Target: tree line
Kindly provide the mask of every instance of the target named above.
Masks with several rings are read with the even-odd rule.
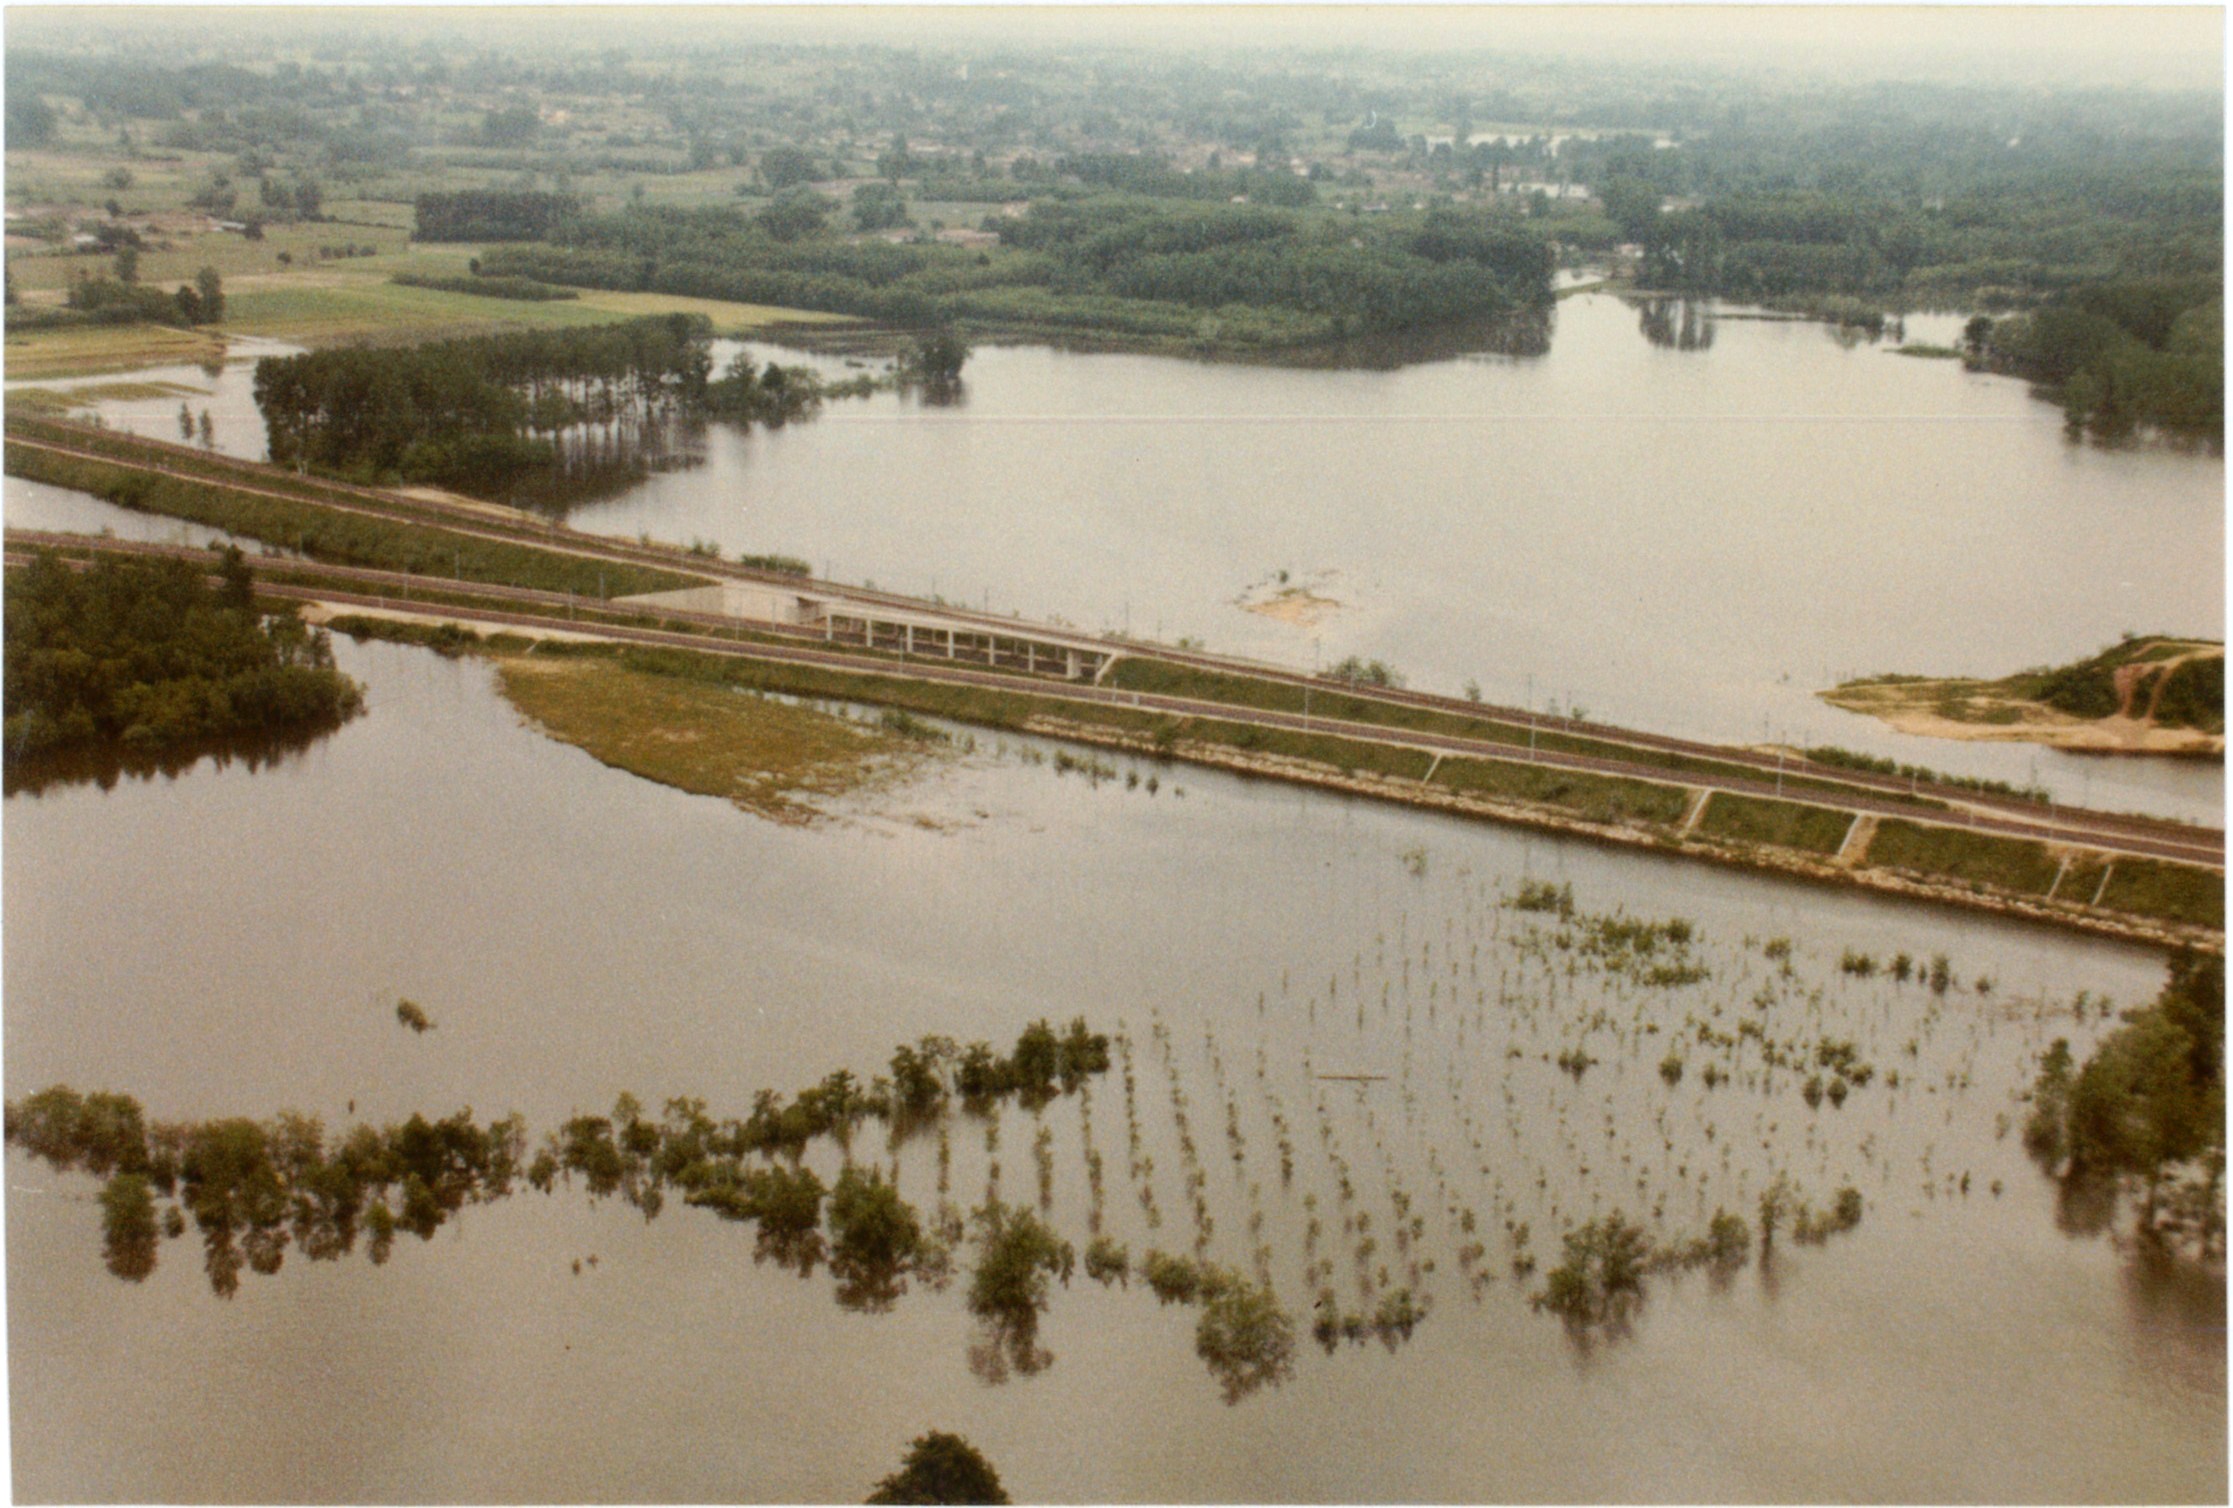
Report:
[[[702,315],[672,314],[595,326],[506,332],[408,347],[341,348],[259,361],[253,386],[274,462],[367,480],[431,482],[493,496],[548,500],[625,486],[673,447],[681,430],[705,418],[779,425],[810,413],[827,398],[863,395],[900,380],[937,392],[953,388],[967,347],[936,331],[922,342],[894,378],[861,376],[832,384],[805,367],[756,366],[741,353],[720,378],[711,377],[710,324]],[[512,287],[516,280],[494,275],[465,283]]]
[[[702,316],[676,314],[587,327],[517,331],[402,348],[339,348],[259,361],[253,385],[274,462],[371,479],[398,478],[480,490],[505,490],[521,473],[564,469],[627,454],[645,429],[671,412],[701,403],[709,380],[708,323]]]
[[[1037,201],[1025,216],[988,221],[1002,239],[997,253],[937,244],[853,243],[771,208],[754,217],[735,210],[642,209],[574,222],[564,243],[498,248],[483,258],[483,272],[555,283],[712,297],[845,313],[907,326],[1050,324],[1120,334],[1203,334],[1213,343],[1294,344],[1546,308],[1554,254],[1544,237],[1509,216],[1445,208],[1366,224],[1270,207],[1108,195],[1080,201]]]
[[[414,239],[423,242],[535,241],[547,238],[581,213],[584,203],[578,195],[546,191],[478,188],[443,192],[423,192],[416,197]]]
[[[119,252],[113,276],[72,278],[65,291],[65,305],[60,308],[21,305],[11,277],[7,284],[8,325],[18,329],[46,328],[70,325],[152,323],[189,327],[223,322],[226,306],[221,277],[214,267],[202,267],[192,284],[182,284],[170,293],[137,282],[137,249],[128,246]]]
[[[464,1207],[508,1197],[520,1182],[545,1193],[579,1176],[591,1198],[618,1197],[655,1219],[673,1188],[691,1205],[759,1226],[759,1254],[806,1274],[827,1257],[849,1307],[886,1308],[911,1273],[943,1282],[946,1239],[924,1223],[879,1171],[846,1164],[833,1193],[801,1160],[810,1141],[831,1136],[848,1150],[863,1121],[882,1120],[896,1143],[944,1116],[953,1104],[983,1116],[1007,1098],[1038,1106],[1108,1070],[1110,1041],[1078,1020],[1060,1033],[1043,1020],[1027,1026],[1010,1052],[933,1036],[894,1051],[888,1075],[864,1083],[842,1069],[791,1098],[762,1090],[747,1117],[715,1121],[699,1099],[671,1098],[656,1118],[632,1095],[620,1095],[610,1115],[571,1116],[530,1153],[525,1123],[516,1115],[478,1125],[467,1110],[434,1122],[418,1114],[386,1127],[359,1125],[330,1138],[319,1120],[286,1111],[267,1123],[234,1116],[198,1122],[152,1122],[132,1096],[54,1086],[5,1105],[5,1138],[58,1170],[81,1169],[103,1180],[104,1258],[115,1275],[136,1282],[155,1270],[160,1238],[181,1237],[190,1218],[203,1239],[205,1272],[219,1297],[235,1294],[242,1270],[276,1274],[291,1243],[311,1261],[336,1260],[365,1240],[371,1261],[384,1264],[400,1231],[427,1240]],[[979,1284],[987,1312],[1038,1311],[1046,1294],[1032,1279],[1050,1240],[1028,1211],[1005,1211],[988,1212]]]
[[[1256,204],[1299,208],[1317,202],[1317,188],[1308,178],[1294,173],[1256,169],[1181,171],[1157,153],[1082,153],[1063,156],[1054,162],[1054,172],[1060,177],[1073,178],[1089,189],[1149,197],[1227,202],[1239,195]]]
[[[1968,355],[1976,365],[2028,378],[2063,405],[2069,429],[2114,442],[2146,429],[2223,441],[2223,297],[2216,280],[2158,278],[2089,284],[2057,294],[2029,312],[2000,319],[1974,318],[1967,333]]]

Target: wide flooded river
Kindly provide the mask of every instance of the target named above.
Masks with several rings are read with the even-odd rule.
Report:
[[[2061,800],[2223,822],[2222,766],[2213,762],[2107,759],[1910,737],[1814,698],[1843,677],[1884,672],[1993,676],[2090,655],[2129,632],[2224,635],[2224,461],[2152,446],[2112,451],[2065,441],[2058,407],[2030,398],[2023,383],[1838,338],[1822,324],[1651,311],[1602,293],[1562,300],[1546,355],[1450,357],[1387,370],[1308,371],[1009,346],[974,353],[960,403],[937,407],[897,392],[838,402],[782,431],[707,430],[700,464],[653,477],[616,500],[576,509],[572,522],[591,529],[802,557],[839,578],[1300,665],[1379,658],[1425,689],[1566,709],[1644,728],[1721,740],[1837,744],[1943,770],[2048,786]],[[264,444],[245,365],[212,380],[191,367],[134,375],[199,388],[219,447],[259,457]],[[110,422],[175,440],[178,397],[108,401]],[[1243,606],[1298,586],[1334,605],[1313,622],[1286,621]],[[1909,340],[1954,344],[1958,316],[1916,316]],[[810,359],[754,344],[756,358]]]
[[[2226,1465],[2224,1292],[2075,1229],[2020,1149],[2021,1092],[2052,1037],[2083,1050],[2163,974],[2150,952],[1142,761],[1092,783],[1028,742],[982,737],[916,782],[797,829],[633,779],[519,725],[481,663],[343,642],[371,710],[333,736],[259,771],[207,762],[177,777],[15,795],[4,803],[8,1095],[59,1082],[136,1094],[156,1119],[304,1110],[327,1123],[518,1110],[540,1134],[617,1096],[702,1096],[717,1117],[846,1067],[864,1080],[921,1033],[1006,1042],[1031,1018],[1080,1016],[1118,1037],[1118,1068],[1036,1116],[1017,1107],[888,1149],[872,1130],[855,1143],[923,1207],[1001,1197],[1038,1206],[1080,1249],[1095,1218],[1131,1251],[1195,1252],[1271,1279],[1300,1334],[1291,1377],[1229,1405],[1193,1351],[1195,1311],[1075,1276],[1044,1317],[1045,1369],[991,1382],[958,1284],[869,1315],[837,1306],[829,1278],[754,1264],[749,1231],[674,1202],[655,1220],[574,1187],[466,1209],[430,1241],[247,1277],[233,1300],[213,1297],[190,1238],[136,1286],[103,1271],[95,1181],[8,1154],[8,1312],[15,1493],[40,1500],[857,1500],[925,1428],[968,1435],[1022,1500],[2223,1500]],[[1617,1210],[1672,1240],[1726,1208],[1749,1217],[1778,1174],[1820,1210],[1848,1186],[1865,1201],[1859,1228],[1737,1271],[1654,1279],[1630,1333],[1581,1344],[1528,1303],[1571,1225]],[[1690,972],[1657,982],[1590,949],[1593,917],[1688,920]],[[1319,1289],[1348,1312],[1405,1287],[1430,1309],[1409,1340],[1311,1342]],[[1840,1043],[1872,1071],[1846,1095],[1820,1100],[1761,1052]],[[1574,924],[1508,904],[1529,881],[1572,886]],[[1882,970],[1897,954],[1949,960],[1943,993]],[[420,1001],[436,1029],[401,1030],[396,998]],[[1839,970],[1849,948],[1880,962],[1866,979]]]

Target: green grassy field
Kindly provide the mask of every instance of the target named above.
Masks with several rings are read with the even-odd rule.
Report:
[[[191,282],[202,266],[214,267],[230,286],[236,278],[277,276],[315,277],[330,272],[369,268],[384,258],[405,257],[416,264],[419,255],[407,252],[408,232],[397,228],[323,223],[270,225],[261,240],[250,240],[235,231],[169,236],[173,250],[143,249],[137,267],[141,283],[166,288]],[[62,290],[76,275],[101,276],[110,272],[114,259],[108,255],[11,251],[6,264],[19,289],[27,293]],[[349,245],[379,247],[378,258],[319,258],[319,248],[339,248]]]
[[[680,312],[704,314],[720,336],[754,335],[782,325],[841,326],[852,322],[843,316],[702,298],[619,291],[585,291],[575,300],[532,303],[398,285],[388,280],[392,272],[405,269],[436,275],[465,275],[474,247],[401,248],[388,255],[332,261],[228,278],[226,319],[221,327],[187,330],[149,324],[9,333],[6,342],[7,368],[12,377],[59,378],[167,364],[206,363],[223,360],[223,336],[255,336],[314,346],[366,341],[405,342],[513,328],[596,325],[649,314]],[[31,257],[10,265],[64,264],[105,272],[106,259]],[[143,281],[160,286],[170,279],[147,270],[161,259],[142,259]],[[233,236],[204,240],[233,242],[232,251],[256,247]],[[59,280],[68,274],[43,266]]]
[[[7,375],[12,379],[65,378],[162,365],[221,365],[225,358],[225,340],[215,332],[150,325],[88,327],[6,335],[4,348]]]
[[[682,312],[706,314],[718,335],[753,334],[781,324],[846,324],[844,317],[756,305],[647,293],[586,291],[576,300],[526,302],[399,285],[382,279],[351,279],[315,285],[275,282],[233,296],[225,329],[313,346],[367,339],[404,340],[484,333],[506,327],[575,327],[613,323],[642,315]]]
[[[550,736],[582,749],[600,762],[684,791],[718,796],[774,820],[796,822],[814,816],[816,798],[829,799],[904,771],[925,753],[926,745],[813,710],[699,681],[652,674],[604,659],[521,657],[498,658],[499,682],[506,697]]]

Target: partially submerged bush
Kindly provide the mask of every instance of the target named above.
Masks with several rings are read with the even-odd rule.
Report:
[[[1096,1236],[1089,1244],[1084,1255],[1085,1271],[1089,1277],[1105,1286],[1113,1282],[1128,1286],[1129,1260],[1127,1247],[1106,1235]]]
[[[1140,1274],[1162,1303],[1192,1304],[1201,1295],[1205,1284],[1205,1264],[1183,1256],[1172,1256],[1157,1250],[1150,1250],[1140,1264]]]
[[[1530,1300],[1536,1307],[1556,1313],[1572,1327],[1615,1327],[1625,1322],[1642,1300],[1642,1281],[1652,1249],[1645,1233],[1616,1212],[1566,1233],[1563,1261],[1547,1273],[1545,1287]]]
[[[1819,1215],[1802,1202],[1793,1221],[1793,1238],[1805,1244],[1820,1244],[1831,1236],[1849,1231],[1857,1227],[1863,1215],[1864,1201],[1858,1189],[1848,1186],[1839,1190],[1831,1210]]]
[[[1205,1285],[1203,1311],[1197,1326],[1195,1349],[1219,1382],[1229,1406],[1265,1386],[1279,1384],[1293,1374],[1294,1325],[1269,1286],[1255,1284],[1221,1269],[1215,1282]]]
[[[1057,1276],[1067,1285],[1075,1266],[1074,1248],[1054,1235],[1028,1207],[1006,1205],[995,1198],[972,1213],[977,1230],[977,1263],[971,1281],[967,1307],[980,1318],[1036,1317],[1049,1300],[1048,1277]]]

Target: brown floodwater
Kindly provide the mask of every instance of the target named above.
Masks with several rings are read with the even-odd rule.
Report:
[[[7,1094],[63,1083],[134,1093],[157,1119],[306,1110],[329,1126],[458,1110],[525,1114],[535,1135],[617,1096],[701,1095],[720,1116],[843,1067],[865,1078],[921,1033],[1007,1042],[1031,1018],[1080,1016],[1120,1036],[1118,1068],[1041,1113],[951,1119],[943,1193],[934,1134],[889,1151],[872,1131],[858,1141],[921,1207],[981,1202],[997,1155],[1002,1198],[1037,1204],[1044,1130],[1049,1221],[1082,1248],[1096,1214],[1138,1261],[1152,1245],[1266,1273],[1301,1331],[1291,1377],[1229,1406],[1193,1349],[1194,1312],[1078,1277],[1055,1292],[1039,1335],[1052,1364],[994,1386],[973,1371],[962,1287],[910,1292],[886,1315],[840,1309],[829,1278],[754,1264],[750,1232],[674,1202],[656,1220],[573,1187],[473,1208],[385,1264],[287,1262],[216,1299],[189,1238],[136,1286],[103,1270],[95,1182],[8,1153],[7,1268],[14,1492],[39,1500],[856,1500],[925,1428],[968,1435],[1025,1500],[2221,1500],[2226,1491],[2224,1287],[2058,1225],[2055,1192],[2020,1151],[2021,1089],[2055,1035],[2081,1050],[2161,981],[2159,954],[1141,760],[1093,782],[1032,741],[986,736],[915,783],[796,829],[633,779],[520,726],[480,663],[344,642],[341,663],[368,684],[367,714],[269,768],[229,764],[9,796],[3,821]],[[1866,1201],[1860,1228],[1736,1273],[1656,1279],[1629,1334],[1582,1345],[1528,1303],[1566,1228],[1614,1209],[1673,1239],[1724,1207],[1748,1215],[1778,1173],[1820,1209],[1850,1184]],[[1570,885],[1579,912],[1690,920],[1702,981],[1660,986],[1594,964],[1509,900],[1529,881]],[[1749,1019],[1795,1051],[1844,1040],[1874,1072],[1843,1104],[1808,1105],[1799,1072],[1764,1069],[1757,1044],[1709,1045]],[[1410,1286],[1431,1308],[1408,1342],[1313,1345],[1308,1320],[1321,1283],[1346,1310]],[[1841,973],[1844,950],[1951,959],[1951,990]],[[420,1001],[436,1029],[401,1030],[396,997]],[[1764,945],[1791,941],[1788,977]]]

